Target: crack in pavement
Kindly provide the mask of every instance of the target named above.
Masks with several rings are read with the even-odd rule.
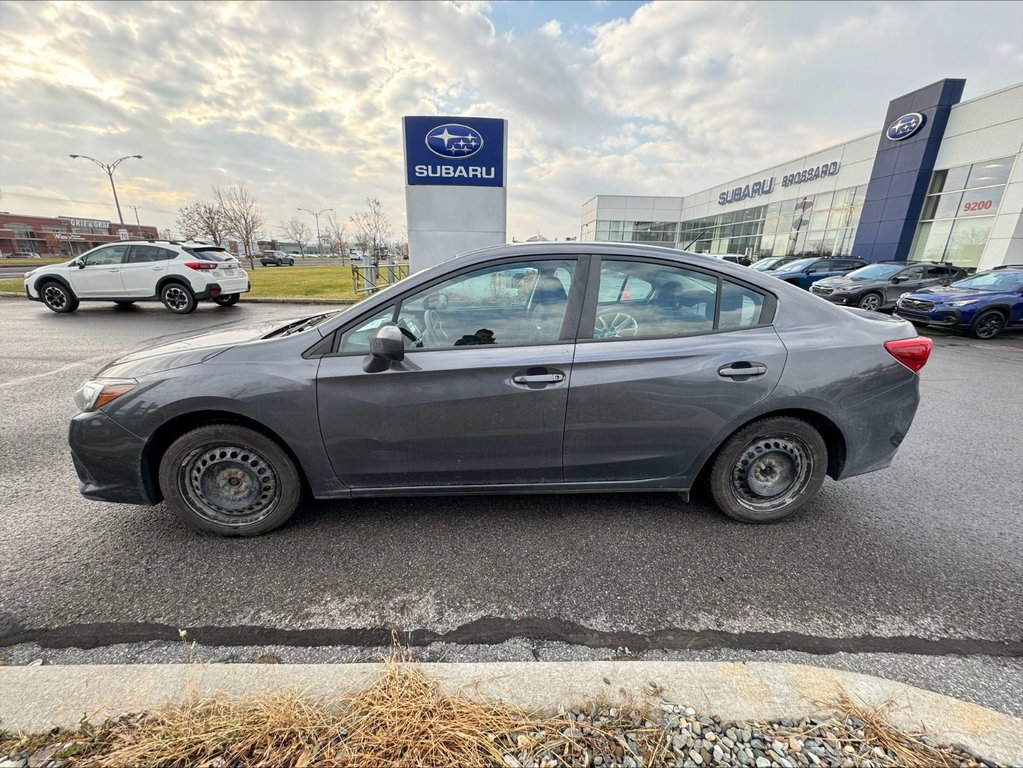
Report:
[[[212,646],[278,645],[304,647],[339,646],[389,646],[396,631],[412,646],[425,646],[437,642],[460,645],[492,645],[519,638],[599,648],[627,647],[633,650],[698,650],[797,651],[820,655],[838,653],[896,653],[932,655],[1023,657],[1023,640],[1001,641],[963,637],[934,639],[911,636],[872,636],[826,637],[790,632],[752,632],[738,633],[715,630],[662,629],[647,634],[625,631],[601,631],[558,619],[527,617],[519,619],[484,617],[446,632],[395,627],[335,629],[284,629],[260,626],[214,626],[180,627],[155,623],[98,623],[27,629],[8,622],[0,636],[0,648],[31,642],[47,648],[92,648],[125,643],[180,640],[179,630],[186,630],[188,640]]]

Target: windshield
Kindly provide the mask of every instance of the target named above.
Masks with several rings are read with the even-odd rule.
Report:
[[[1023,271],[1019,270],[994,271],[979,274],[966,279],[951,283],[952,287],[994,292],[1009,292],[1023,288]]]
[[[776,265],[784,261],[782,258],[770,258],[766,259],[763,259],[756,262],[752,265],[753,269],[760,271],[770,270]]]
[[[797,260],[784,265],[784,271],[800,271],[810,266],[819,260],[815,257],[813,258],[806,258]]]
[[[867,279],[881,279],[886,278],[904,269],[906,265],[904,264],[874,264],[854,270],[846,275],[848,278]]]

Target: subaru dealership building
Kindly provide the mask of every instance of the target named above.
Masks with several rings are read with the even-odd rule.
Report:
[[[740,254],[755,258],[783,255],[851,256],[873,261],[896,259],[944,261],[966,268],[986,269],[1003,264],[1023,264],[1023,83],[961,103],[965,80],[946,79],[891,101],[879,131],[683,197],[596,196],[583,206],[581,240],[645,242],[672,246],[696,252]]]

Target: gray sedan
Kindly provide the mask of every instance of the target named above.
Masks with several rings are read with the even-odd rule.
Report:
[[[83,494],[90,499],[150,505],[163,501],[197,528],[225,535],[256,535],[280,526],[310,497],[330,499],[390,495],[671,491],[686,499],[694,483],[705,481],[722,512],[746,522],[778,521],[811,502],[827,475],[838,480],[887,467],[911,425],[919,401],[918,374],[932,347],[906,321],[828,304],[781,280],[711,258],[658,247],[584,243],[497,246],[422,271],[348,309],[271,325],[229,328],[131,354],[106,366],[75,395],[81,412],[72,420],[69,439]]]

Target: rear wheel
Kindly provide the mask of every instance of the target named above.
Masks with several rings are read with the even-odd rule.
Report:
[[[79,307],[79,302],[70,289],[61,283],[54,281],[42,284],[40,290],[40,295],[44,304],[53,311],[59,313],[68,313],[73,312]]]
[[[1004,315],[1000,312],[996,310],[989,310],[978,315],[971,326],[971,333],[976,338],[985,340],[994,338],[1004,329],[1006,322]]]
[[[858,306],[863,309],[873,311],[878,311],[882,303],[882,298],[880,294],[874,292],[870,292],[863,295],[858,302]]]
[[[240,298],[240,294],[236,293],[231,294],[223,294],[213,297],[212,296],[212,301],[220,306],[226,307],[232,306],[238,302]]]
[[[250,428],[227,424],[214,424],[193,430],[175,440],[162,457],[159,472],[160,487],[168,504],[191,526],[225,536],[250,536],[262,534],[283,525],[297,509],[301,501],[302,485],[297,467],[285,451],[274,440]]]
[[[197,303],[195,296],[190,288],[181,283],[175,282],[171,282],[166,284],[161,290],[160,296],[163,304],[172,312],[179,314],[187,314],[192,312],[196,309]]]
[[[821,435],[808,423],[791,417],[772,417],[751,423],[732,436],[720,450],[712,466],[709,481],[711,493],[719,509],[732,518],[746,522],[768,522],[782,519],[796,512],[814,497],[823,483],[828,461],[827,447]]]

